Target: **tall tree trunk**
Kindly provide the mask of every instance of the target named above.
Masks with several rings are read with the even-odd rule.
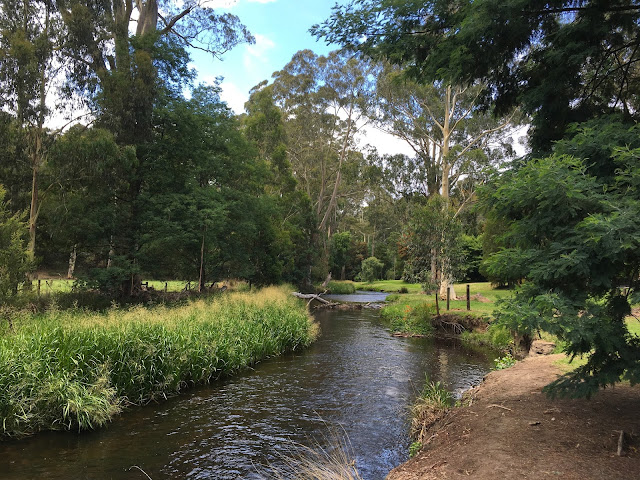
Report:
[[[205,287],[205,277],[204,262],[205,246],[206,230],[206,226],[203,228],[201,245],[200,260],[199,284],[199,292],[203,291]]]
[[[74,245],[69,257],[68,266],[67,279],[72,279],[75,271],[76,262],[77,258],[77,245]]]
[[[443,138],[442,145],[442,171],[441,196],[444,200],[443,208],[449,208],[450,188],[449,176],[451,172],[451,166],[449,160],[451,129],[451,122],[454,106],[452,100],[452,86],[446,88],[444,120],[442,127],[442,134]],[[457,299],[449,271],[450,261],[445,252],[438,252],[441,257],[441,276],[439,293],[441,298],[446,298],[447,294],[447,289],[449,289],[449,298],[453,300]],[[443,245],[445,244],[443,237]]]
[[[349,139],[353,125],[353,115],[354,107],[352,102],[350,106],[347,122],[347,130],[343,142],[340,154],[336,177],[332,194],[328,207],[318,228],[321,231],[325,229],[332,212],[337,206],[338,189],[340,185],[342,166],[346,158]]]

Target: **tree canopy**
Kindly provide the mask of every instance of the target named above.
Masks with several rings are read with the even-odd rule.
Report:
[[[589,119],[595,115],[616,111],[635,118],[638,100],[640,5],[636,0],[479,0],[377,1],[355,0],[345,5],[336,6],[330,19],[312,29],[316,35],[343,46],[405,67],[412,76],[422,82],[443,81],[450,84],[470,85],[479,82],[486,86],[483,97],[484,104],[493,106],[498,115],[520,105],[532,118],[531,144],[536,151],[549,151],[552,141],[561,139],[568,124]]]

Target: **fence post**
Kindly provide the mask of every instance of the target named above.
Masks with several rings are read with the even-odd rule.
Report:
[[[40,296],[41,290],[41,279],[38,279],[37,284],[37,296]]]
[[[468,283],[466,288],[467,294],[467,309],[469,312],[470,308],[470,286]]]
[[[436,290],[435,299],[436,308],[437,316],[439,316],[440,315],[439,306],[438,292]]]
[[[447,293],[446,297],[447,305],[447,312],[450,308],[450,287],[447,287]]]
[[[167,293],[167,282],[165,282],[164,288],[164,292]]]

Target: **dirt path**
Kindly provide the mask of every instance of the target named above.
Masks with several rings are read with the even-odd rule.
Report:
[[[561,355],[536,356],[529,357],[511,368],[490,373],[484,382],[472,392],[473,398],[471,406],[454,409],[433,432],[429,445],[413,459],[392,471],[387,478],[391,480],[442,479],[472,478],[476,480],[527,479],[625,480],[640,479],[640,387],[620,386],[600,392],[590,400],[550,400],[541,391],[542,387],[552,381],[561,371],[554,363]],[[616,455],[620,429],[634,436],[622,457]]]

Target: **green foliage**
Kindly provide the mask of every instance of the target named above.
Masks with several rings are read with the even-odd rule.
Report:
[[[436,382],[432,381],[425,375],[425,383],[419,395],[420,401],[429,404],[438,409],[446,410],[454,405],[454,397],[445,387],[441,382],[437,381]]]
[[[403,280],[412,283],[423,283],[428,291],[432,289],[434,280],[438,285],[444,278],[454,277],[460,274],[460,270],[464,264],[464,258],[462,248],[462,226],[453,209],[446,200],[439,196],[432,196],[426,205],[414,208],[408,224],[405,227],[401,241],[401,247],[403,255],[406,260]]]
[[[433,327],[431,321],[436,313],[435,305],[431,303],[423,301],[415,302],[405,302],[400,298],[397,303],[385,305],[381,311],[382,318],[389,323],[393,332],[415,335],[430,335],[433,331]]]
[[[416,455],[421,451],[423,446],[421,442],[417,441],[415,441],[410,444],[409,449],[409,454],[410,458],[414,457]]]
[[[601,154],[594,159],[578,158],[560,152],[572,151],[578,155],[597,143],[601,132],[586,125],[570,140],[560,143],[557,153],[549,157],[531,161],[506,173],[482,196],[491,216],[505,219],[507,227],[501,237],[502,249],[491,255],[487,262],[498,275],[516,274],[526,280],[516,294],[502,303],[496,317],[499,323],[530,338],[539,330],[548,332],[565,342],[564,351],[571,357],[587,355],[587,363],[550,385],[549,391],[557,395],[590,396],[598,389],[625,379],[634,384],[640,380],[640,338],[629,333],[623,318],[630,313],[630,302],[640,286],[638,275],[640,268],[640,189],[638,161],[640,150],[623,147],[615,148],[606,142],[597,147]],[[638,127],[629,128],[617,122],[617,127],[637,136]]]
[[[183,307],[146,309],[139,307],[124,311],[113,310],[105,314],[91,314],[80,311],[52,311],[43,317],[26,317],[15,320],[15,330],[0,337],[0,413],[1,435],[7,437],[20,436],[47,429],[82,429],[95,428],[105,423],[124,406],[164,399],[194,385],[205,384],[254,364],[267,357],[304,347],[314,339],[315,328],[303,305],[283,289],[270,288],[248,296],[243,294],[226,296],[213,302],[196,302]]]
[[[384,265],[382,262],[375,257],[370,257],[362,261],[360,277],[360,280],[368,283],[372,282],[381,278],[383,273]]]
[[[425,375],[425,383],[419,395],[411,409],[412,418],[411,427],[411,436],[416,439],[416,443],[422,443],[427,439],[426,434],[429,428],[443,416],[454,404],[454,399],[452,394],[445,387],[440,381],[433,382]]]
[[[329,293],[334,294],[352,294],[356,292],[355,286],[353,282],[347,281],[329,281],[328,287]]]
[[[476,282],[485,281],[485,279],[480,272],[480,268],[483,256],[483,241],[482,236],[476,236],[463,234],[461,238],[461,252],[464,260],[461,264],[460,271],[461,281],[466,282]]]
[[[486,345],[499,350],[504,351],[508,350],[514,347],[514,337],[511,331],[507,328],[501,325],[495,323],[491,323],[484,332],[478,331],[466,331],[462,333],[461,337],[464,341],[476,344]]]
[[[335,233],[331,238],[329,245],[329,261],[330,269],[334,278],[338,278],[342,280],[349,279],[353,280],[360,270],[362,262],[366,258],[367,250],[367,245],[356,240],[349,231]]]
[[[20,213],[11,214],[8,204],[4,200],[6,192],[0,184],[0,305],[7,302],[17,295],[19,286],[26,280],[26,273],[30,271],[31,265],[27,251],[25,237],[27,230],[26,225],[23,220],[24,215]]]
[[[505,369],[511,367],[517,363],[516,359],[510,354],[512,353],[508,353],[504,356],[499,358],[494,359],[495,366],[494,369],[499,370]]]
[[[485,105],[491,105],[499,112],[506,112],[520,105],[533,119],[532,142],[534,149],[548,151],[552,141],[562,138],[567,124],[614,110],[623,112],[629,116],[637,115],[638,73],[633,67],[640,55],[637,46],[639,8],[636,1],[564,0],[492,0],[452,2],[448,0],[407,1],[383,0],[360,0],[335,8],[330,19],[311,30],[329,42],[407,67],[412,76],[422,82],[442,81],[448,84],[472,85],[479,81],[487,83],[483,98]]]

